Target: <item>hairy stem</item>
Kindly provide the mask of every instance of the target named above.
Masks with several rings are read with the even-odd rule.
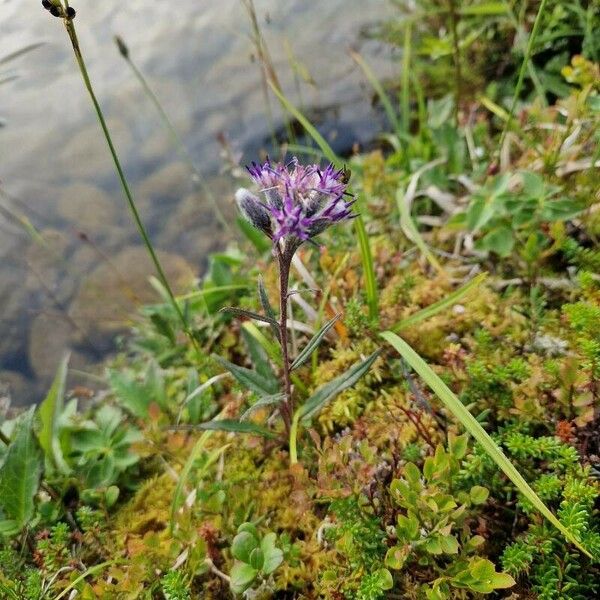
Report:
[[[280,319],[279,323],[280,341],[282,351],[284,392],[285,398],[282,404],[281,410],[287,433],[289,434],[291,425],[291,420],[293,413],[293,404],[291,383],[287,325],[288,293],[290,267],[291,265],[291,257],[288,252],[278,249],[278,253],[280,284]]]

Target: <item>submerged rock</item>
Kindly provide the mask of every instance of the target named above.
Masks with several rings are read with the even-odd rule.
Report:
[[[0,373],[0,396],[6,395],[10,401],[11,407],[25,406],[35,401],[36,397],[36,389],[35,382],[21,373],[10,370],[2,370]]]
[[[90,341],[100,350],[109,348],[116,333],[126,330],[130,323],[137,307],[144,304],[160,301],[160,297],[149,282],[149,277],[157,274],[145,248],[140,246],[131,246],[125,248],[112,257],[110,262],[106,262],[98,266],[81,283],[69,311],[69,315],[77,325],[78,330],[73,333],[74,340],[82,345]],[[172,253],[159,251],[158,255],[168,280],[176,293],[189,289],[195,278],[195,271],[182,257]]]
[[[105,191],[98,187],[83,183],[75,183],[64,188],[59,198],[57,209],[61,217],[77,228],[90,235],[103,235],[107,228],[111,227],[117,219],[117,213],[116,202]]]

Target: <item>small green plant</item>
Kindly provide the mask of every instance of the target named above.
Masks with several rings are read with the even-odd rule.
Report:
[[[423,566],[432,566],[438,575],[435,580],[423,587],[428,599],[437,600],[463,597],[461,589],[485,594],[514,585],[514,581],[507,573],[498,573],[491,561],[474,555],[485,541],[481,536],[472,534],[469,525],[473,507],[484,504],[488,497],[488,490],[480,485],[472,486],[468,491],[454,490],[455,479],[460,469],[460,461],[467,453],[467,435],[451,437],[447,451],[439,444],[433,456],[426,457],[422,471],[414,464],[409,462],[405,465],[402,478],[393,480],[390,486],[390,495],[395,504],[400,508],[394,530],[397,543],[388,550],[385,560],[386,567],[395,570],[405,569],[413,563]]]
[[[186,582],[185,577],[180,571],[174,570],[164,575],[161,579],[161,588],[166,600],[191,600],[191,596],[189,590],[189,584]]]
[[[335,598],[335,593],[343,593],[345,597],[357,600],[379,600],[385,597],[385,592],[393,588],[393,578],[388,569],[382,567],[386,549],[386,533],[381,527],[379,518],[367,510],[355,495],[332,501],[328,512],[335,518],[333,525],[325,530],[325,539],[334,546],[339,555],[336,561],[336,567],[327,568],[321,575],[320,592],[332,595],[325,596]]]
[[[263,581],[275,572],[282,563],[284,559],[283,551],[277,545],[276,534],[271,532],[261,537],[254,523],[246,522],[239,526],[237,534],[232,542],[231,551],[235,561],[230,574],[231,588],[234,593],[240,594],[259,582]]]
[[[584,207],[580,201],[561,195],[561,188],[548,184],[542,176],[533,172],[524,171],[515,176],[510,173],[505,173],[492,178],[479,190],[472,195],[466,212],[456,218],[454,222],[464,224],[468,230],[478,237],[475,248],[487,252],[492,252],[501,257],[508,257],[515,249],[519,256],[529,264],[533,264],[557,249],[552,247],[552,238],[544,232],[544,225],[566,220],[575,217]]]
[[[84,485],[90,488],[108,487],[117,482],[120,475],[139,461],[139,457],[131,448],[132,444],[141,440],[141,432],[130,424],[123,425],[123,412],[117,408],[109,405],[104,405],[95,414],[93,418],[75,425],[70,432],[70,441],[75,468],[83,477]]]

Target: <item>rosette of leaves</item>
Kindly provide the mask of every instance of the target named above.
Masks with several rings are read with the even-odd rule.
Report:
[[[395,527],[396,544],[388,550],[385,561],[387,567],[394,570],[401,570],[411,563],[432,567],[439,574],[436,579],[422,587],[428,600],[440,600],[461,597],[459,589],[485,594],[514,585],[514,581],[509,574],[496,572],[493,562],[475,555],[477,550],[484,542],[484,537],[470,534],[469,520],[473,513],[473,507],[484,504],[488,497],[488,489],[477,485],[467,490],[454,491],[453,487],[460,468],[460,462],[467,450],[467,435],[450,438],[448,450],[439,445],[434,455],[426,458],[422,470],[412,463],[406,464],[402,478],[391,481],[390,492],[393,502],[400,508]]]
[[[230,585],[233,592],[240,595],[256,583],[268,577],[282,564],[284,556],[282,551],[276,544],[276,533],[270,532],[261,538],[257,529],[252,523],[247,522],[239,526],[238,532],[233,541],[231,551],[235,561],[230,574]]]

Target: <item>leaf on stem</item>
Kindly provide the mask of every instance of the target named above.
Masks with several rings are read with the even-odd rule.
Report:
[[[273,432],[261,426],[251,422],[232,419],[220,419],[209,421],[195,426],[200,429],[212,431],[222,431],[258,435],[268,438],[275,438],[276,436]]]
[[[257,372],[234,364],[217,355],[213,355],[214,360],[218,362],[223,367],[229,371],[240,384],[251,391],[256,393],[260,396],[267,396],[278,392],[279,386],[278,382],[274,379],[269,379]]]
[[[279,340],[280,338],[279,324],[277,323],[277,319],[274,311],[270,302],[263,282],[262,277],[259,276],[258,281],[258,291],[260,302],[267,317],[271,319],[272,323],[270,322],[271,329],[275,337]]]
[[[261,398],[246,410],[240,417],[240,421],[244,421],[248,419],[251,415],[259,409],[263,407],[278,404],[284,400],[285,396],[283,393],[273,394],[274,395],[265,396]]]
[[[325,324],[321,328],[311,339],[292,363],[290,369],[293,370],[297,369],[309,359],[311,355],[317,348],[324,337],[339,319],[341,315],[337,314]]]
[[[227,312],[239,317],[244,317],[255,320],[267,323],[273,326],[278,326],[278,324],[275,320],[257,313],[243,309],[235,307],[224,307],[220,309],[220,312]]]
[[[342,391],[353,385],[367,372],[381,352],[381,349],[378,349],[363,361],[357,363],[351,367],[344,373],[321,387],[310,397],[300,409],[300,417],[304,423],[308,422],[314,416],[323,408],[325,404]]]

